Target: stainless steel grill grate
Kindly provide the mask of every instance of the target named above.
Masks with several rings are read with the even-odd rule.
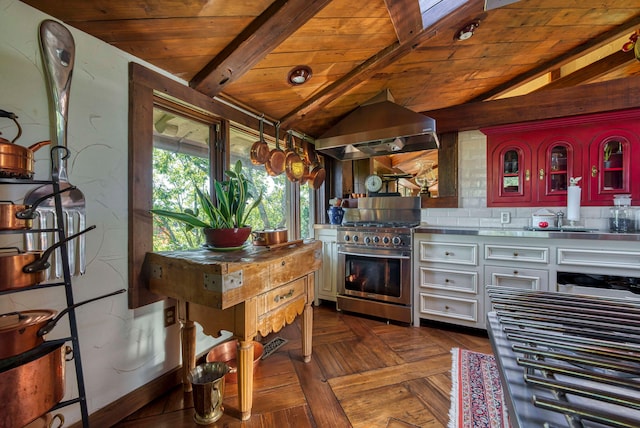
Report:
[[[494,286],[486,286],[493,308],[489,315],[489,333],[501,373],[511,420],[515,427],[545,426],[550,427],[640,427],[640,301],[514,289]]]

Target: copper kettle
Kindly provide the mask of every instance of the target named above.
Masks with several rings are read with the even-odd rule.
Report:
[[[5,117],[14,121],[18,129],[17,135],[10,141],[0,137],[0,177],[7,178],[32,178],[34,173],[34,167],[35,161],[34,156],[34,152],[42,147],[51,143],[49,140],[38,142],[27,148],[13,143],[22,135],[22,129],[17,121],[17,116],[13,113],[4,110],[0,110],[0,117]]]

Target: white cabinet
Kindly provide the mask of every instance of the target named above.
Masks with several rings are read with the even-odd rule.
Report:
[[[315,230],[315,239],[322,242],[322,267],[318,272],[315,282],[316,286],[314,303],[318,306],[320,299],[336,302],[337,284],[337,232],[336,228],[319,228]]]
[[[484,328],[485,323],[482,310],[483,302],[483,288],[480,283],[481,278],[478,257],[478,244],[469,241],[468,237],[417,233],[414,236],[414,252],[416,256],[414,262],[414,323],[419,326],[420,319],[444,322],[478,328]]]
[[[608,236],[604,239],[599,239],[595,236],[580,238],[554,238],[522,236],[517,234],[500,236],[495,235],[416,232],[414,236],[414,317],[416,325],[423,319],[439,321],[468,327],[485,328],[487,314],[491,309],[491,302],[486,291],[486,285],[491,285],[529,290],[552,291],[608,297],[620,297],[640,300],[640,240],[632,239],[626,240],[621,236]],[[619,285],[628,283],[638,284],[637,294]],[[588,286],[580,281],[594,280],[598,286]],[[610,284],[607,289],[601,284]]]
[[[493,238],[484,238],[484,285],[494,285],[529,290],[546,291],[549,287],[549,278],[550,246],[540,245],[540,241],[532,240],[523,245],[511,239]],[[489,296],[485,294],[485,315],[491,310]]]

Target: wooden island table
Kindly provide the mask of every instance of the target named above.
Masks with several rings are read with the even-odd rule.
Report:
[[[186,390],[192,389],[186,375],[195,365],[195,322],[201,324],[205,334],[219,337],[221,330],[231,331],[238,340],[238,400],[242,421],[251,418],[253,391],[253,341],[259,332],[263,336],[278,331],[286,325],[292,323],[298,315],[302,315],[302,353],[305,363],[311,360],[314,287],[314,273],[320,269],[322,261],[322,245],[320,241],[302,242],[275,248],[248,246],[240,250],[219,252],[206,249],[146,253],[144,269],[149,289],[159,295],[171,297],[178,301],[178,311],[182,326],[183,383]]]

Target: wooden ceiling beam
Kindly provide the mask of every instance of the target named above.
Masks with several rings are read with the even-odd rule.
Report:
[[[632,52],[623,52],[619,50],[589,65],[557,79],[553,80],[548,84],[538,89],[537,91],[557,89],[568,87],[575,86],[592,81],[632,62],[636,60]]]
[[[494,99],[553,70],[558,68],[595,50],[600,47],[617,39],[626,34],[634,31],[640,24],[640,13],[619,26],[598,36],[593,38],[586,42],[549,61],[542,63],[526,72],[469,100],[470,103]]]
[[[422,16],[418,0],[384,0],[398,39],[400,43],[405,42],[423,29],[422,20]]]
[[[422,18],[425,28],[404,42],[397,42],[380,51],[341,78],[317,93],[316,95],[308,99],[298,107],[281,118],[281,123],[284,128],[295,127],[297,122],[307,116],[318,112],[330,103],[358,85],[371,77],[385,67],[405,56],[421,44],[458,23],[462,21],[466,22],[470,16],[474,16],[482,12],[484,1],[480,0],[447,0],[439,3],[430,9]]]
[[[468,103],[448,108],[422,112],[436,120],[436,128],[439,133],[444,133],[469,130],[476,130],[484,127],[515,123],[564,117],[634,108],[640,107],[640,76],[636,76],[615,80],[553,90],[536,92],[525,95],[495,100]]]
[[[215,96],[221,93],[225,86],[239,78],[249,70],[327,5],[332,0],[276,0],[195,76],[189,83],[191,87],[209,96]]]

